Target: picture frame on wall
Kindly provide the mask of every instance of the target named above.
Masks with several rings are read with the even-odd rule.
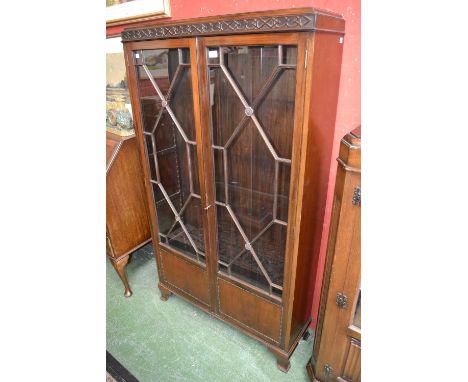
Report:
[[[171,16],[170,4],[170,0],[106,0],[106,26],[116,26],[131,23],[151,20],[160,18],[169,17]]]
[[[106,39],[106,130],[112,133],[122,136],[129,136],[134,135],[133,119],[126,71],[123,47],[120,36]]]

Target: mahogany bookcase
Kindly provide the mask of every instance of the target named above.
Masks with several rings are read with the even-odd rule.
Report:
[[[312,218],[324,209],[326,196],[319,192],[319,183],[328,178],[332,145],[322,145],[333,140],[345,22],[340,15],[308,8],[231,15],[156,24],[122,32],[132,106],[144,169],[153,240],[163,301],[173,293],[264,343],[276,357],[278,366],[283,372],[289,369],[289,359],[310,322],[310,308],[307,303],[311,273],[312,245],[321,232],[323,221]]]

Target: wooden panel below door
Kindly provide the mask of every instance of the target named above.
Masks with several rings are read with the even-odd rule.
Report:
[[[187,294],[196,300],[206,305],[210,305],[209,300],[209,296],[208,275],[206,270],[198,266],[187,260],[164,251],[160,250],[161,266],[161,270],[164,278],[163,282],[165,282]]]
[[[224,315],[247,328],[264,335],[278,344],[281,338],[281,321],[282,307],[271,302],[222,279],[218,278],[219,294],[219,304],[220,314]]]
[[[360,382],[361,378],[361,346],[360,341],[354,340],[356,339],[351,339],[348,348],[348,352],[346,358],[345,365],[342,374],[341,378],[345,381]]]

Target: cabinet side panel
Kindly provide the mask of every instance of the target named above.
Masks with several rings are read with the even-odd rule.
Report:
[[[347,348],[349,341],[348,328],[354,318],[354,308],[359,289],[360,269],[360,206],[352,204],[353,188],[360,183],[360,174],[347,172],[344,182],[340,217],[337,230],[334,252],[327,254],[333,256],[332,268],[329,281],[328,293],[323,302],[326,306],[323,321],[320,345],[314,344],[314,355],[317,367],[317,375],[321,375],[325,364],[330,365],[335,371],[342,370],[346,360]],[[347,306],[343,308],[339,308],[335,301],[338,293],[345,295],[348,301]],[[319,345],[318,350],[315,349],[316,345]]]
[[[294,287],[294,298],[289,338],[291,344],[310,316],[311,297],[314,291],[310,289],[311,281],[315,279],[318,260],[325,208],[335,125],[341,66],[342,50],[341,35],[329,33],[315,33],[313,39],[308,45],[308,76],[311,76],[310,85],[305,87],[310,93],[310,103],[305,105],[305,126],[307,130],[301,158],[302,165],[301,184],[299,191],[300,206],[296,223],[299,228],[297,235],[297,258]]]
[[[333,262],[333,258],[341,209],[341,204],[342,190],[344,183],[344,178],[345,174],[343,169],[341,167],[338,171],[337,179],[335,185],[335,189],[333,206],[331,224],[329,234],[326,265],[324,272],[324,280],[321,292],[321,301],[314,340],[313,359],[317,359],[321,343],[321,338],[323,326],[323,320],[326,309],[326,303],[329,287],[330,276]]]
[[[124,141],[113,163],[107,176],[107,190],[106,194],[107,198],[107,212],[106,210],[107,225],[111,238],[115,256],[120,256],[130,251],[141,243],[150,239],[151,235],[149,225],[142,171],[137,145],[136,139],[132,138]]]

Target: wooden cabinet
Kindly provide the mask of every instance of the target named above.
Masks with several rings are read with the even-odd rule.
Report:
[[[137,142],[135,136],[123,137],[107,132],[106,139],[106,251],[109,259],[119,275],[125,287],[125,296],[129,297],[132,293],[127,280],[125,269],[131,253],[151,240],[151,236],[142,171]]]
[[[319,192],[319,184],[328,180],[341,62],[344,22],[340,16],[312,9],[299,9],[224,16],[164,23],[137,29],[126,29],[122,32],[132,105],[144,168],[162,300],[174,293],[264,343],[276,355],[278,367],[285,372],[289,369],[289,359],[310,322],[308,300],[312,252],[321,233],[326,195]]]
[[[311,381],[327,382],[338,381],[360,382],[361,378],[361,301],[360,278],[360,253],[361,215],[360,211],[361,187],[360,171],[361,163],[361,134],[359,128],[345,136],[341,142],[334,196],[332,217],[329,236],[326,262],[318,320],[314,343],[313,354],[307,368]]]

